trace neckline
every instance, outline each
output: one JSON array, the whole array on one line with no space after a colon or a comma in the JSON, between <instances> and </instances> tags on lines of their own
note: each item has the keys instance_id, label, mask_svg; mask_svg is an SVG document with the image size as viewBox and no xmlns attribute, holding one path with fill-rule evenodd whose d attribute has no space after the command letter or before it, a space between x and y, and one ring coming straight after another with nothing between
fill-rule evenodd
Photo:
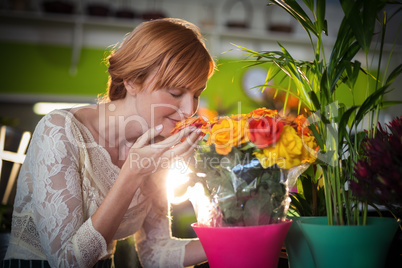
<instances>
[{"instance_id":1,"label":"neckline","mask_svg":"<svg viewBox=\"0 0 402 268\"><path fill-rule=\"evenodd\" d=\"M98 143L96 141L93 135L87 127L80 121L75 117L73 113L71 113L70 109L60 109L59 111L65 112L70 117L75 121L74 122L78 127L80 129L84 131L85 131L86 135L89 139L91 143L95 144L97 148L99 148L107 158L109 164L113 170L118 175L121 169L120 167L113 163L110 155L108 151L102 146Z\"/></svg>"}]
</instances>

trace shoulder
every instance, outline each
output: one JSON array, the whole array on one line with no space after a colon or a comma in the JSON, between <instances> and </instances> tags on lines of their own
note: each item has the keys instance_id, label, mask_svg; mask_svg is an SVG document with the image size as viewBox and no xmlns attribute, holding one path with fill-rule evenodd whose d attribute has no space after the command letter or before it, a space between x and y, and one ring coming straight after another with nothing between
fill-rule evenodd
<instances>
[{"instance_id":1,"label":"shoulder","mask_svg":"<svg viewBox=\"0 0 402 268\"><path fill-rule=\"evenodd\" d=\"M79 158L78 157L79 148L73 134L74 123L67 110L54 110L43 117L37 125L33 134L27 154L27 161L32 168L35 164L53 165L62 163L66 159L70 160ZM34 168L32 172L40 172Z\"/></svg>"},{"instance_id":2,"label":"shoulder","mask_svg":"<svg viewBox=\"0 0 402 268\"><path fill-rule=\"evenodd\" d=\"M66 110L53 110L44 116L38 123L35 129L34 134L39 135L50 135L55 133L56 132L63 132L67 129L71 128L71 126L73 123L73 116Z\"/></svg>"},{"instance_id":3,"label":"shoulder","mask_svg":"<svg viewBox=\"0 0 402 268\"><path fill-rule=\"evenodd\" d=\"M53 140L57 140L71 143L76 145L77 141L77 136L80 136L80 130L77 125L77 121L72 113L68 110L63 110L54 110L45 115L38 123L36 127L32 137L33 141L44 140L47 136Z\"/></svg>"}]
</instances>

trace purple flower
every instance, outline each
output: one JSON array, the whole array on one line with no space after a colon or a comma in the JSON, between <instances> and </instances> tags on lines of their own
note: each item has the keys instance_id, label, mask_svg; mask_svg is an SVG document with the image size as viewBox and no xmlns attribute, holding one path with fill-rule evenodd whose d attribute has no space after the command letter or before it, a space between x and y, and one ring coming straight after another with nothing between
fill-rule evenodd
<instances>
[{"instance_id":1,"label":"purple flower","mask_svg":"<svg viewBox=\"0 0 402 268\"><path fill-rule=\"evenodd\" d=\"M397 117L389 124L383 127L379 124L376 134L374 138L367 138L364 143L364 149L362 157L356 164L354 172L355 180L351 181L350 187L354 195L359 199L373 203L390 207L396 206L401 208L402 204L402 117Z\"/></svg>"}]
</instances>

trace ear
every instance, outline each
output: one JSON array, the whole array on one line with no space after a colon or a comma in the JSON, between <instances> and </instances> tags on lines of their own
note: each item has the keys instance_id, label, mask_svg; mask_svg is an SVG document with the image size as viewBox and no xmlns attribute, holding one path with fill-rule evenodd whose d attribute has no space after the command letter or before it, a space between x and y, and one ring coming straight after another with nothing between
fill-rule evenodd
<instances>
[{"instance_id":1,"label":"ear","mask_svg":"<svg viewBox=\"0 0 402 268\"><path fill-rule=\"evenodd\" d=\"M131 80L124 80L124 85L127 91L127 93L133 96L135 96L138 92L138 85L137 85Z\"/></svg>"}]
</instances>

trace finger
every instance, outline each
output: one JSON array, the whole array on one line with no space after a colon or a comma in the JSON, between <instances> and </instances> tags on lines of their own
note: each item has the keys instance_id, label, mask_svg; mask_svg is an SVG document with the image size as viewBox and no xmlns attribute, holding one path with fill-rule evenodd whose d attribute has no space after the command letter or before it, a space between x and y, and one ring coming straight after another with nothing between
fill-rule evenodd
<instances>
[{"instance_id":1,"label":"finger","mask_svg":"<svg viewBox=\"0 0 402 268\"><path fill-rule=\"evenodd\" d=\"M204 136L204 135L199 128L197 130L191 133L186 139L183 143L187 143L188 144L193 148L195 148L198 144L198 143Z\"/></svg>"},{"instance_id":2,"label":"finger","mask_svg":"<svg viewBox=\"0 0 402 268\"><path fill-rule=\"evenodd\" d=\"M193 158L195 151L196 147L197 149L198 143L199 142L195 142L187 151L180 155L181 158L188 159L189 157Z\"/></svg>"},{"instance_id":3,"label":"finger","mask_svg":"<svg viewBox=\"0 0 402 268\"><path fill-rule=\"evenodd\" d=\"M203 138L202 137L199 131L195 131L188 136L185 141L175 146L170 150L168 152L176 156L184 156L188 154L192 154L194 150L198 145L198 141Z\"/></svg>"},{"instance_id":4,"label":"finger","mask_svg":"<svg viewBox=\"0 0 402 268\"><path fill-rule=\"evenodd\" d=\"M153 128L148 129L144 134L139 137L132 147L133 148L139 148L143 147L148 144L149 144L150 141L160 134L163 129L163 125L161 124Z\"/></svg>"},{"instance_id":5,"label":"finger","mask_svg":"<svg viewBox=\"0 0 402 268\"><path fill-rule=\"evenodd\" d=\"M166 148L170 148L176 145L181 142L183 138L186 138L190 134L198 129L192 126L191 127L187 127L175 134L169 137L162 141L155 144L156 145L159 147Z\"/></svg>"}]
</instances>

